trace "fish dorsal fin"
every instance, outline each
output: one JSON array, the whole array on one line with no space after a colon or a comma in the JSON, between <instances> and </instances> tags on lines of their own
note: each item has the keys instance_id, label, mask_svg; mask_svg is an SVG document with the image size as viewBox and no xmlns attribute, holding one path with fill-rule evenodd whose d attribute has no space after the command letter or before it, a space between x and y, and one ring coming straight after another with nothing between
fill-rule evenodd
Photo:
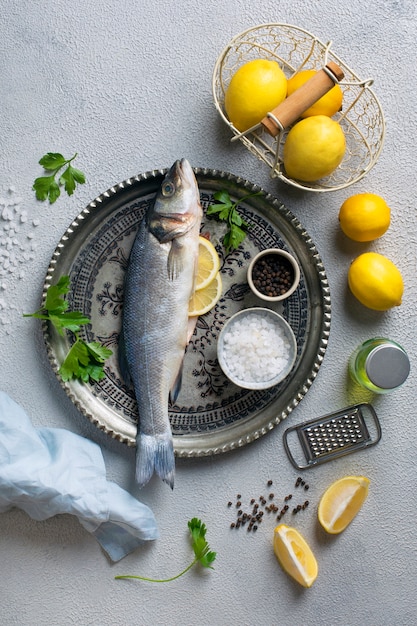
<instances>
[{"instance_id":1,"label":"fish dorsal fin","mask_svg":"<svg viewBox=\"0 0 417 626\"><path fill-rule=\"evenodd\" d=\"M121 375L123 379L127 386L130 386L132 383L128 366L126 355L124 335L123 326L119 334L118 345L118 355L119 367Z\"/></svg>"}]
</instances>

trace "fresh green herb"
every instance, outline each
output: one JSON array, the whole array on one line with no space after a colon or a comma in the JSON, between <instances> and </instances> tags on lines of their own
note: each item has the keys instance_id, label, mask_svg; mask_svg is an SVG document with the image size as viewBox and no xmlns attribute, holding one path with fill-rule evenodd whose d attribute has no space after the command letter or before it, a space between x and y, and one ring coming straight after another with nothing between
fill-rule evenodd
<instances>
[{"instance_id":1,"label":"fresh green herb","mask_svg":"<svg viewBox=\"0 0 417 626\"><path fill-rule=\"evenodd\" d=\"M36 178L33 185L33 189L38 200L42 201L49 199L50 204L54 203L61 194L60 185L64 185L64 188L68 195L72 195L77 184L84 184L86 179L84 173L71 165L72 161L77 157L77 152L71 159L65 159L62 154L49 152L40 159L39 163L47 172L51 172L48 176L44 176ZM59 178L57 183L55 176L65 167L66 167Z\"/></svg>"},{"instance_id":2,"label":"fresh green herb","mask_svg":"<svg viewBox=\"0 0 417 626\"><path fill-rule=\"evenodd\" d=\"M44 307L31 314L24 314L24 317L32 317L50 322L62 337L66 329L75 335L75 340L59 370L62 379L66 382L73 378L77 378L85 382L90 380L99 381L105 376L103 365L106 359L113 354L111 350L96 342L85 342L78 336L81 326L90 323L90 319L78 311L68 311L68 303L63 296L67 295L70 287L70 281L69 276L62 276L56 285L51 285L47 290Z\"/></svg>"},{"instance_id":3,"label":"fresh green herb","mask_svg":"<svg viewBox=\"0 0 417 626\"><path fill-rule=\"evenodd\" d=\"M204 567L213 569L212 564L216 557L216 552L211 551L205 538L206 532L206 526L197 518L193 518L188 522L188 526L192 541L192 547L194 552L195 558L185 569L175 576L165 579L156 579L135 575L121 575L115 576L115 579L137 579L152 582L156 582L161 583L166 582L170 582L182 576L194 566L198 562Z\"/></svg>"},{"instance_id":4,"label":"fresh green herb","mask_svg":"<svg viewBox=\"0 0 417 626\"><path fill-rule=\"evenodd\" d=\"M214 193L215 204L209 206L207 210L207 215L216 215L219 220L227 222L228 230L223 238L223 244L227 252L238 247L242 243L246 236L246 232L250 225L242 218L237 209L238 204L249 197L260 194L259 192L248 194L236 202L232 201L228 192L224 190Z\"/></svg>"}]
</instances>

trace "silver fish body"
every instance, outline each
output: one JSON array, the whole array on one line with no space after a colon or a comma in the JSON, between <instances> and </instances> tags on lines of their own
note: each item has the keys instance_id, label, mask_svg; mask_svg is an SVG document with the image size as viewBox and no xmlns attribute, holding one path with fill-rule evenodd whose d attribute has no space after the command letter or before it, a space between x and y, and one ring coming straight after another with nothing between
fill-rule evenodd
<instances>
[{"instance_id":1,"label":"silver fish body","mask_svg":"<svg viewBox=\"0 0 417 626\"><path fill-rule=\"evenodd\" d=\"M119 361L123 377L133 385L138 406L139 419L137 432L136 479L140 486L145 485L155 472L173 488L175 468L173 441L168 412L169 398L175 399L180 389L182 364L187 343L188 303L194 290L198 256L199 236L202 215L197 182L190 164L186 159L175 162L164 179L154 204L142 220L131 251L125 282L122 330L119 349Z\"/></svg>"}]
</instances>

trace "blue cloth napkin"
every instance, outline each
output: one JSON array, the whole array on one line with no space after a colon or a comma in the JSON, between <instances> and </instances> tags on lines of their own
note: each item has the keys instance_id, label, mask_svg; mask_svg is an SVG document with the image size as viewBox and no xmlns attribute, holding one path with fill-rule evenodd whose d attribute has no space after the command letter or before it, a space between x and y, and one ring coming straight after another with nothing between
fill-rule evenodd
<instances>
[{"instance_id":1,"label":"blue cloth napkin","mask_svg":"<svg viewBox=\"0 0 417 626\"><path fill-rule=\"evenodd\" d=\"M24 410L5 393L0 390L0 513L14 507L22 508L32 519L40 521L61 513L74 514L83 526L95 537L112 561L118 561L139 546L143 541L157 539L158 533L155 518L150 508L141 503L115 483L107 481L104 460L99 446L91 441L64 429L54 428L34 428Z\"/></svg>"}]
</instances>

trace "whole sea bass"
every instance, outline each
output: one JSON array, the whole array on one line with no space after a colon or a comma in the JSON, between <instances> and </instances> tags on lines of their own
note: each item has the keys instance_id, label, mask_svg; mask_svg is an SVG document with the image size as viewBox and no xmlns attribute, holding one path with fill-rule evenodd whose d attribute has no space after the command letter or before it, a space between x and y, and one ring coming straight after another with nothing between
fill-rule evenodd
<instances>
[{"instance_id":1,"label":"whole sea bass","mask_svg":"<svg viewBox=\"0 0 417 626\"><path fill-rule=\"evenodd\" d=\"M202 215L197 182L190 164L185 158L174 163L164 179L154 203L142 220L131 251L125 282L122 331L119 348L119 360L122 375L126 382L133 385L138 406L139 419L137 428L136 479L140 486L145 485L155 472L173 488L175 468L173 442L168 412L169 397L174 402L180 390L183 357L187 343L188 303L194 289L198 258L199 236Z\"/></svg>"}]
</instances>

